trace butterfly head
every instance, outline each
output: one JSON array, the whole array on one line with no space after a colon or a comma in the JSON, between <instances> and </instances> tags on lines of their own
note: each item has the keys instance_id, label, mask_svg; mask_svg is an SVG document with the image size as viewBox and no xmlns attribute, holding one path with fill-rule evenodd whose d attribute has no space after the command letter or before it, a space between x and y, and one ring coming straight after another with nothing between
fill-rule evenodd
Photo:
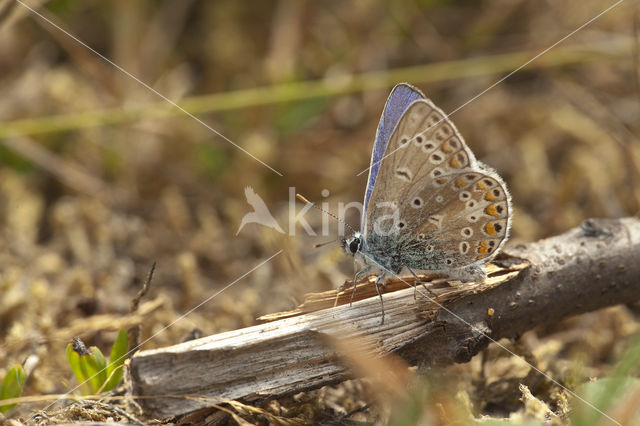
<instances>
[{"instance_id":1,"label":"butterfly head","mask_svg":"<svg viewBox=\"0 0 640 426\"><path fill-rule=\"evenodd\" d=\"M342 240L342 247L345 252L346 253L353 256L360 251L361 247L362 249L363 239L361 232L356 232L351 236Z\"/></svg>"}]
</instances>

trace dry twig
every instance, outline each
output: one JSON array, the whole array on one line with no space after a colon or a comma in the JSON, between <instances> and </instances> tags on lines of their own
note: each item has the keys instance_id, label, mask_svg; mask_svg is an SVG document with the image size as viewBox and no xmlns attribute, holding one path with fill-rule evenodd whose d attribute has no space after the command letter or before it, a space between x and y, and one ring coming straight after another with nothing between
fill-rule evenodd
<instances>
[{"instance_id":1,"label":"dry twig","mask_svg":"<svg viewBox=\"0 0 640 426\"><path fill-rule=\"evenodd\" d=\"M380 305L371 283L359 286L358 295L367 297L350 306L342 303L351 295L332 292L313 295L296 311L267 316L272 322L215 335L165 348L140 352L131 359L131 374L134 394L144 396L139 402L157 417L185 413L207 405L203 401L182 396L196 396L218 402L235 399L254 402L282 396L342 381L350 376L332 339L350 339L363 343L363 348L377 357L394 353L412 364L423 366L468 361L493 340L517 336L535 327L555 323L566 317L621 303L631 302L640 298L640 218L625 218L616 220L589 220L565 234L537 242L508 248L484 283L431 287L443 309L432 301L423 289L414 301L414 290L401 281L388 284L385 294L385 323L380 323ZM339 306L321 309L333 304L337 296Z\"/></svg>"}]
</instances>

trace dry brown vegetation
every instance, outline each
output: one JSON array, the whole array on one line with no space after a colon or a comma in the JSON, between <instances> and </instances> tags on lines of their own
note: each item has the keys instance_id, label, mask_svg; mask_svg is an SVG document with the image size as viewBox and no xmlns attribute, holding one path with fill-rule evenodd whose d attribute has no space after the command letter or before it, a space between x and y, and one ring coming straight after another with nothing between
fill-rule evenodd
<instances>
[{"instance_id":1,"label":"dry brown vegetation","mask_svg":"<svg viewBox=\"0 0 640 426\"><path fill-rule=\"evenodd\" d=\"M335 245L312 251L309 246L335 237L309 237L300 226L294 237L251 224L236 235L242 216L250 210L243 192L250 185L265 201L283 228L288 230L289 186L317 201L326 188L330 207L362 199L369 159L378 118L390 87L402 80L417 85L452 118L479 159L497 169L509 186L515 203L512 244L557 234L591 217L618 217L636 214L640 206L640 172L637 3L626 0L517 73L474 100L476 95L613 4L614 0L541 1L537 0L350 2L144 0L112 2L62 0L25 2L84 42L189 111L282 174L278 175L178 110L13 0L0 1L0 378L11 366L28 361L30 373L23 395L36 397L70 392L75 386L63 349L74 335L107 351L118 329L140 323L144 349L181 343L196 330L205 335L252 325L260 315L292 309L308 293L339 287L352 273L351 260L343 257ZM415 418L442 424L486 416L566 422L568 414L586 409L498 347L492 346L469 363L407 379L406 367L393 361L385 367L363 357L351 360L364 376L384 367L416 385L410 397L388 378L356 380L279 400L257 409L236 402L223 408L233 416L216 414L222 422L309 422L349 420L412 423ZM637 306L631 304L573 318L551 327L524 334L517 342L502 342L572 389L592 378L609 376L638 327ZM88 420L150 421L128 401L59 403L38 414L50 401L21 404L7 415L28 424ZM129 306L155 260L158 264L150 291L142 301L142 315L130 315ZM633 419L638 392L620 400L609 411ZM233 285L186 316L181 315L234 281ZM241 279L245 273L280 250L280 255ZM319 213L306 215L316 230L322 226ZM393 383L383 391L375 383Z\"/></svg>"}]
</instances>

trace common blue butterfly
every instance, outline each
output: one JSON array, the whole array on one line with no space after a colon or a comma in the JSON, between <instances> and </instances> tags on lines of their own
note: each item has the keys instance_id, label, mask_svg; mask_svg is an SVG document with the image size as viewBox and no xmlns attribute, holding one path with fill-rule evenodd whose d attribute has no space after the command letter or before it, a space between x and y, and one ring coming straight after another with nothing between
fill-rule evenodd
<instances>
[{"instance_id":1,"label":"common blue butterfly","mask_svg":"<svg viewBox=\"0 0 640 426\"><path fill-rule=\"evenodd\" d=\"M342 241L343 250L353 256L362 269L356 272L354 279L354 291L359 277L377 274L376 289L390 276L407 270L416 276L416 271L439 275L465 282L485 279L484 267L497 254L508 238L512 215L511 198L501 177L493 170L477 160L449 118L416 88L402 82L393 89L385 105L378 127L372 154L361 221L361 232L357 232Z\"/></svg>"}]
</instances>

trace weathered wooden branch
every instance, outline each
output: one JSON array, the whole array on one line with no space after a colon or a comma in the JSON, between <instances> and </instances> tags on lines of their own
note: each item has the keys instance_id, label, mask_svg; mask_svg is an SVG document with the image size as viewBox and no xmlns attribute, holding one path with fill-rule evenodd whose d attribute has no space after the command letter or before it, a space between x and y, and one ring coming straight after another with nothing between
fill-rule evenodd
<instances>
[{"instance_id":1,"label":"weathered wooden branch","mask_svg":"<svg viewBox=\"0 0 640 426\"><path fill-rule=\"evenodd\" d=\"M350 290L312 295L302 307L295 311L267 316L272 322L219 334L165 348L139 352L131 360L130 366L133 394L146 397L138 401L156 417L181 414L206 406L205 402L179 397L185 395L207 397L211 403L233 398L256 402L338 382L350 377L331 339L354 339L365 344L373 357L395 353L412 364L424 366L468 361L493 339L517 336L537 326L553 324L565 317L640 299L640 218L626 218L617 220L589 220L565 234L537 242L508 248L485 282L450 286L429 285L442 307L430 300L431 295L421 288L414 300L414 290L401 281L390 283L384 295L385 321L381 324L380 303L370 282L359 286L357 296L366 298L349 306ZM336 300L339 306L308 312L333 305Z\"/></svg>"}]
</instances>

